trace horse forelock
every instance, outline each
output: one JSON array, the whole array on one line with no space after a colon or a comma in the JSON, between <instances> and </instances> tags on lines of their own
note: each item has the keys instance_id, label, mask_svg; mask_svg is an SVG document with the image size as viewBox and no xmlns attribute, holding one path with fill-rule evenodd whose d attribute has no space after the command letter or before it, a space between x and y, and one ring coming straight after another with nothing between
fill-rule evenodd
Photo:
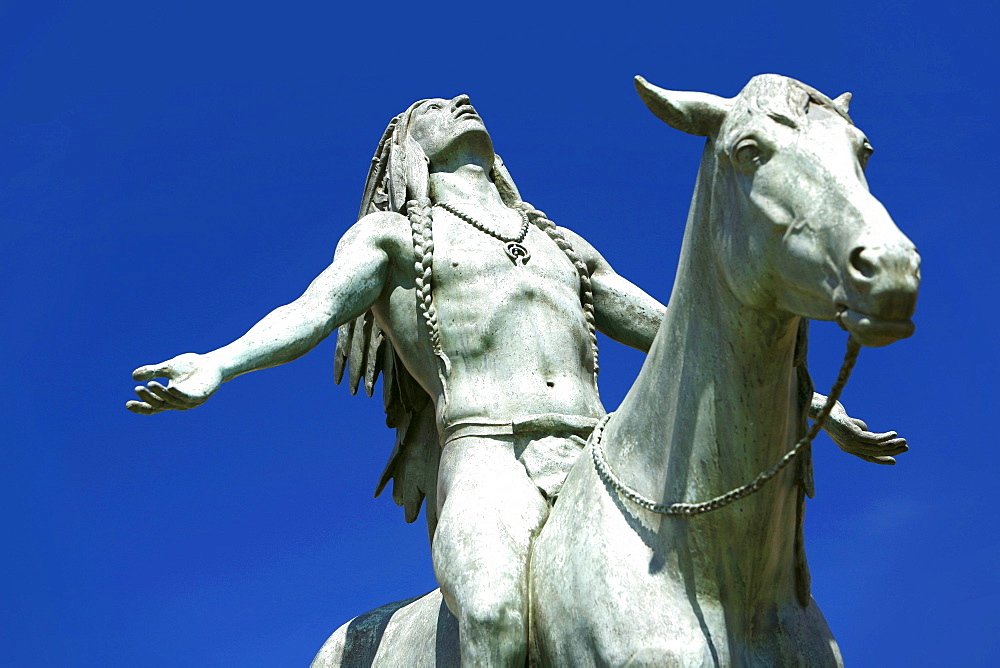
<instances>
[{"instance_id":1,"label":"horse forelock","mask_svg":"<svg viewBox=\"0 0 1000 668\"><path fill-rule=\"evenodd\" d=\"M787 119L796 124L805 124L809 104L816 104L830 110L853 126L853 122L848 114L829 97L816 89L795 79L775 74L762 74L752 78L736 99L736 108L743 107L751 114L762 114L778 119Z\"/></svg>"}]
</instances>

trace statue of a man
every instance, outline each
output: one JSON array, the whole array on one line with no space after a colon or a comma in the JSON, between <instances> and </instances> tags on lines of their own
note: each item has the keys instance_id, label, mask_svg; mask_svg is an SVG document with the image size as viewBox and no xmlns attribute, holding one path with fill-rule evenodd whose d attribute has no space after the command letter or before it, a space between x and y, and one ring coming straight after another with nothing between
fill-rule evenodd
<instances>
[{"instance_id":1,"label":"statue of a man","mask_svg":"<svg viewBox=\"0 0 1000 668\"><path fill-rule=\"evenodd\" d=\"M340 326L338 375L349 357L354 388L363 374L369 390L380 370L384 379L390 425L397 427L397 446L383 480L396 478L394 494L412 522L426 494L435 573L448 606L459 621L462 661L471 665L523 665L527 649L527 566L529 549L591 429L606 412L598 396L596 330L637 349L648 350L664 312L664 306L617 274L591 245L523 201L494 149L489 134L467 96L419 101L391 122L373 159L359 220L340 240L334 260L295 301L273 311L235 342L206 354L189 353L135 371L134 379L151 382L135 389L141 401L130 401L127 408L142 415L199 406L227 381L243 373L288 362L302 356ZM831 434L844 449L870 461L888 462L907 447L894 433L872 434L840 408L828 424ZM151 379L168 377L168 387Z\"/></svg>"}]
</instances>

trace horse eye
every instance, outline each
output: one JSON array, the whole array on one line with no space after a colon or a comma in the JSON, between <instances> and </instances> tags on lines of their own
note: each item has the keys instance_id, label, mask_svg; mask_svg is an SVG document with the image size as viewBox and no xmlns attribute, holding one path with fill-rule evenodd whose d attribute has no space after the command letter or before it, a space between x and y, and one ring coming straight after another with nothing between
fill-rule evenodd
<instances>
[{"instance_id":1,"label":"horse eye","mask_svg":"<svg viewBox=\"0 0 1000 668\"><path fill-rule=\"evenodd\" d=\"M751 139L747 139L740 143L737 147L734 153L736 162L741 166L747 166L751 164L759 158L761 154L760 148L756 141Z\"/></svg>"},{"instance_id":2,"label":"horse eye","mask_svg":"<svg viewBox=\"0 0 1000 668\"><path fill-rule=\"evenodd\" d=\"M870 143L866 139L860 148L858 158L862 168L865 168L874 150Z\"/></svg>"}]
</instances>

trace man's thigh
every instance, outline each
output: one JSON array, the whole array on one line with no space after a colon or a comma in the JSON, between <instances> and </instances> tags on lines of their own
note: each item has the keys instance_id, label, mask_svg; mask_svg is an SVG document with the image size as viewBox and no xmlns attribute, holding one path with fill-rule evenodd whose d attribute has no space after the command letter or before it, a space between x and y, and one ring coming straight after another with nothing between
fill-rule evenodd
<instances>
[{"instance_id":1,"label":"man's thigh","mask_svg":"<svg viewBox=\"0 0 1000 668\"><path fill-rule=\"evenodd\" d=\"M439 539L455 545L435 545L435 552L443 546L449 551L493 551L500 560L516 555L526 554L532 538L548 516L548 504L514 454L513 437L466 437L449 442L442 451L438 480L438 505L439 519L435 537L435 544ZM487 553L467 556L477 561L491 558Z\"/></svg>"},{"instance_id":2,"label":"man's thigh","mask_svg":"<svg viewBox=\"0 0 1000 668\"><path fill-rule=\"evenodd\" d=\"M514 438L506 436L488 437L471 436L452 441L444 447L440 459L437 494L438 510L441 517L475 508L508 516L511 526L524 524L535 530L547 517L547 505L542 494L514 453Z\"/></svg>"}]
</instances>

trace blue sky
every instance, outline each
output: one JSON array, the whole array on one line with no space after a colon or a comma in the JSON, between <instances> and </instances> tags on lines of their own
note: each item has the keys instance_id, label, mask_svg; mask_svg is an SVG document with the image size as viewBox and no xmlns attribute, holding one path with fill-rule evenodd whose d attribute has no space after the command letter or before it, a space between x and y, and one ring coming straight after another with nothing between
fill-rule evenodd
<instances>
[{"instance_id":1,"label":"blue sky","mask_svg":"<svg viewBox=\"0 0 1000 668\"><path fill-rule=\"evenodd\" d=\"M669 293L702 141L669 129L646 110L631 87L636 72L662 87L735 95L752 75L769 71L796 77L832 96L853 91L852 115L876 148L868 172L871 188L923 254L923 277L915 337L885 349L865 350L843 400L850 411L878 429L898 429L913 446L895 468L872 466L842 453L824 437L815 445L817 496L808 506L807 541L815 595L850 665L996 665L999 538L991 506L1000 466L992 428L996 413L997 161L996 9L973 3L665 3L550 6L540 3L410 5L391 2L345 8L326 3L118 2L0 2L0 222L6 241L0 283L4 303L0 496L7 520L0 611L5 666L303 666L333 629L361 611L434 588L423 521L408 526L389 498L370 499L391 444L378 399L353 397L332 382L333 339L293 364L239 378L196 411L143 418L124 411L134 367L227 344L274 307L294 299L329 261L337 240L354 219L369 161L386 122L417 98L470 93L525 198L590 240L618 270L664 302ZM642 362L642 354L603 340L601 390L607 407L616 407ZM844 334L827 322L813 326L810 362L818 387L829 387L842 354Z\"/></svg>"}]
</instances>

